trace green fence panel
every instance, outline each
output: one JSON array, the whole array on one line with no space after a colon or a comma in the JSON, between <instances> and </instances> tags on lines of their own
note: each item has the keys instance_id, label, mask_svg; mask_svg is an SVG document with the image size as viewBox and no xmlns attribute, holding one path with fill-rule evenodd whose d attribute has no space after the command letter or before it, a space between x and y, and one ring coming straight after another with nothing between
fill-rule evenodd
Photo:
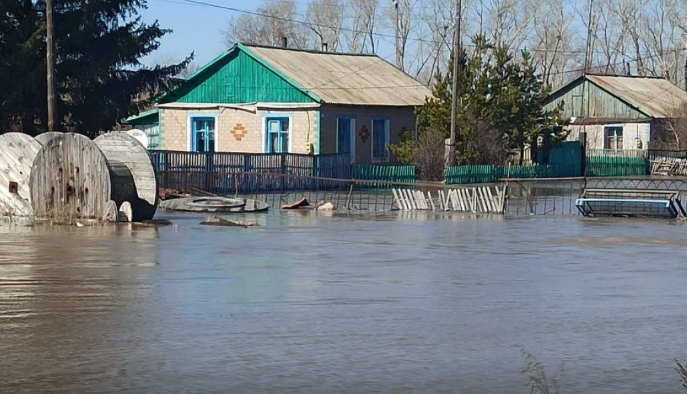
<instances>
[{"instance_id":1,"label":"green fence panel","mask_svg":"<svg viewBox=\"0 0 687 394\"><path fill-rule=\"evenodd\" d=\"M551 178L572 177L581 176L579 166L576 162L568 165L543 165L521 166L507 166L475 165L457 166L447 168L445 175L445 184L468 184L493 183L504 178Z\"/></svg>"},{"instance_id":2,"label":"green fence panel","mask_svg":"<svg viewBox=\"0 0 687 394\"><path fill-rule=\"evenodd\" d=\"M597 156L595 155L586 157L586 176L595 177L633 176L645 176L650 174L650 161L645 157L631 157L609 156Z\"/></svg>"},{"instance_id":3,"label":"green fence panel","mask_svg":"<svg viewBox=\"0 0 687 394\"><path fill-rule=\"evenodd\" d=\"M413 166L393 166L371 165L351 165L351 178L359 180L367 180L400 183L416 183L416 168ZM389 187L389 185L380 185L371 183L361 186L376 187Z\"/></svg>"}]
</instances>

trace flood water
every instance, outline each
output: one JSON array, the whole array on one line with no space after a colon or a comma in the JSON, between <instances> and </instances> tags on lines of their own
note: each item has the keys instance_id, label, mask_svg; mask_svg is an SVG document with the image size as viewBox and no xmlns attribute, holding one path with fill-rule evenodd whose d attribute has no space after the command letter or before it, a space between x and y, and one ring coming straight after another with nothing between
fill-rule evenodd
<instances>
[{"instance_id":1,"label":"flood water","mask_svg":"<svg viewBox=\"0 0 687 394\"><path fill-rule=\"evenodd\" d=\"M683 393L673 359L687 361L687 317L685 252L687 245L687 223L632 220L588 220L561 217L508 219L435 214L360 216L272 213L256 217L262 227L243 229L198 226L199 218L174 216L175 227L26 228L0 226L0 393L529 393L522 355L516 346L523 346L543 363L550 381L564 363L561 393Z\"/></svg>"}]
</instances>

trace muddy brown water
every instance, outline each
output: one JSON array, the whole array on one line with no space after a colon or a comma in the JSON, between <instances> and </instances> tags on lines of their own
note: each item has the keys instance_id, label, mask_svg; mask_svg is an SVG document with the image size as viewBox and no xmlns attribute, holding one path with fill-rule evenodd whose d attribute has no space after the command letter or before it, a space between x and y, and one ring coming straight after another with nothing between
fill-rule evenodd
<instances>
[{"instance_id":1,"label":"muddy brown water","mask_svg":"<svg viewBox=\"0 0 687 394\"><path fill-rule=\"evenodd\" d=\"M176 223L174 227L25 228L0 225L0 393L528 393L527 376L521 373L524 362L516 346L521 344L544 364L550 380L563 362L563 393L683 393L673 359L687 360L687 318L685 257L687 225L673 221L599 220L559 217L510 219L441 214L388 214L372 216L317 215L294 212L253 215L263 226L249 229L203 227L198 216L166 216Z\"/></svg>"}]
</instances>

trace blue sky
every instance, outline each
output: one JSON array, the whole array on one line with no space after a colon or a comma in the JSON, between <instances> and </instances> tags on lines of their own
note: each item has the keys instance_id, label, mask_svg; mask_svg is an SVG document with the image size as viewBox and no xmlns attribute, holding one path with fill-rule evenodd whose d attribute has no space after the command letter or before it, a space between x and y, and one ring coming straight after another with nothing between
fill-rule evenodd
<instances>
[{"instance_id":1,"label":"blue sky","mask_svg":"<svg viewBox=\"0 0 687 394\"><path fill-rule=\"evenodd\" d=\"M227 49L225 45L223 31L227 29L229 20L240 13L191 3L182 0L147 0L149 9L141 10L141 15L144 22L151 23L157 19L161 27L174 30L162 39L160 49L142 60L145 65L152 65L161 59L178 61L195 51L194 62L201 66L213 59ZM200 0L204 2L253 12L264 0ZM383 41L378 53L389 60L393 54L393 48ZM295 0L300 9L298 20L304 20L306 7L310 0ZM392 0L382 0L382 3L389 2ZM415 44L409 43L410 49Z\"/></svg>"},{"instance_id":2,"label":"blue sky","mask_svg":"<svg viewBox=\"0 0 687 394\"><path fill-rule=\"evenodd\" d=\"M181 0L148 0L148 9L141 12L144 22L151 23L157 19L163 28L173 29L173 32L162 38L160 50L143 60L146 65L161 57L176 57L180 59L195 51L195 62L201 65L206 63L214 58L226 49L223 40L222 30L226 29L229 20L235 13L228 11L187 3ZM225 6L249 10L257 8L258 1L252 0L212 0L208 1Z\"/></svg>"}]
</instances>

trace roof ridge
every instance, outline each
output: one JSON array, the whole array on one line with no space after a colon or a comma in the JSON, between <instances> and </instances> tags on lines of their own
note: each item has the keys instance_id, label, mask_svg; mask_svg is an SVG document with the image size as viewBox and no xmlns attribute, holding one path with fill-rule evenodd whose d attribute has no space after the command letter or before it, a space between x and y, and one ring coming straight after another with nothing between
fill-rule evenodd
<instances>
[{"instance_id":1,"label":"roof ridge","mask_svg":"<svg viewBox=\"0 0 687 394\"><path fill-rule=\"evenodd\" d=\"M586 73L586 76L595 77L610 77L617 78L615 77L624 78L647 79L651 79L668 80L664 77L660 76L651 76L629 75L618 74L606 73Z\"/></svg>"},{"instance_id":2,"label":"roof ridge","mask_svg":"<svg viewBox=\"0 0 687 394\"><path fill-rule=\"evenodd\" d=\"M364 53L341 52L325 51L312 49L286 48L282 46L278 46L258 44L241 43L243 46L251 48L251 47L269 49L280 50L284 51L297 52L326 55L347 56L374 57L380 57L376 54Z\"/></svg>"}]
</instances>

